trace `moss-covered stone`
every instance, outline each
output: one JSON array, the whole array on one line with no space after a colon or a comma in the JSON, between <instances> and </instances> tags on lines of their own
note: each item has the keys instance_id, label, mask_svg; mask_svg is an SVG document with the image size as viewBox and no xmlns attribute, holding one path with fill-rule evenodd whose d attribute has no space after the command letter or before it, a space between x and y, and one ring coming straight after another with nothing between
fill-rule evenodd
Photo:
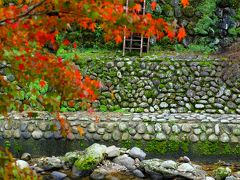
<instances>
[{"instance_id":1,"label":"moss-covered stone","mask_svg":"<svg viewBox=\"0 0 240 180\"><path fill-rule=\"evenodd\" d=\"M104 158L104 154L106 150L106 146L97 144L93 144L93 145L89 147L86 149L84 154L79 156L77 160L75 161L74 166L75 166L77 170L82 171L86 171L94 169Z\"/></svg>"}]
</instances>

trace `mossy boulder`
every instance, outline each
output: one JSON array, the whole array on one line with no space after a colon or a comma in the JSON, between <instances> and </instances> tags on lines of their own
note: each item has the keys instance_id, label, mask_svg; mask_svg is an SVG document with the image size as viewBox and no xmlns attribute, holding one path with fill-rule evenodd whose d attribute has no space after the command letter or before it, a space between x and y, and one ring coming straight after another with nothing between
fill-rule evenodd
<instances>
[{"instance_id":1,"label":"mossy boulder","mask_svg":"<svg viewBox=\"0 0 240 180\"><path fill-rule=\"evenodd\" d=\"M77 173L74 173L79 175L79 176L88 174L85 172L91 172L104 158L106 150L106 146L95 143L89 147L84 151L84 154L80 155L76 161L75 160L74 167L74 171Z\"/></svg>"},{"instance_id":2,"label":"mossy boulder","mask_svg":"<svg viewBox=\"0 0 240 180\"><path fill-rule=\"evenodd\" d=\"M228 176L230 176L232 171L231 170L229 167L220 167L218 168L214 171L215 175L215 179L218 180L222 180L226 178Z\"/></svg>"},{"instance_id":3,"label":"mossy boulder","mask_svg":"<svg viewBox=\"0 0 240 180\"><path fill-rule=\"evenodd\" d=\"M79 157L83 155L85 153L82 151L73 151L75 152L70 152L66 153L64 157L63 158L64 163L69 166L71 167Z\"/></svg>"}]
</instances>

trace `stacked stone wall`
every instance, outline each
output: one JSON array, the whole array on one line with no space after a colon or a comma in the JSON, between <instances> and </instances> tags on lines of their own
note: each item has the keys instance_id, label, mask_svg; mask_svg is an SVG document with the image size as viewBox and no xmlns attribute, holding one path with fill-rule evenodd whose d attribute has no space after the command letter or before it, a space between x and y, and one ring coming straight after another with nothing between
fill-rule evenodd
<instances>
[{"instance_id":1,"label":"stacked stone wall","mask_svg":"<svg viewBox=\"0 0 240 180\"><path fill-rule=\"evenodd\" d=\"M232 114L236 113L240 113L240 98L239 69L239 65L227 60L211 59L206 59L195 57L182 59L179 57L164 56L158 57L153 56L142 58L120 58L106 61L98 60L91 60L86 64L80 66L81 69L86 70L85 73L96 79L100 80L104 86L101 91L98 103L95 103L95 107L102 111L103 110L115 111L120 109L124 109L130 112L158 112L183 113L187 112Z\"/></svg>"},{"instance_id":2,"label":"stacked stone wall","mask_svg":"<svg viewBox=\"0 0 240 180\"><path fill-rule=\"evenodd\" d=\"M233 155L237 158L240 154L240 149L239 145L240 137L240 115L222 115L196 114L169 114L147 113L96 113L90 114L86 112L72 113L65 113L60 115L67 119L71 130L66 137L61 136L60 123L50 115L43 112L31 113L31 115L38 114L33 117L29 117L29 113L25 112L23 113L12 113L8 118L0 122L0 141L3 147L6 142L10 143L14 151L30 152L36 155L57 152L65 153L68 151L78 149L85 145L95 142L100 142L104 144L113 144L120 145L124 147L131 147L135 144L152 153L159 154L177 153L180 151L184 154L192 153L197 155ZM82 129L80 134L79 128Z\"/></svg>"}]
</instances>

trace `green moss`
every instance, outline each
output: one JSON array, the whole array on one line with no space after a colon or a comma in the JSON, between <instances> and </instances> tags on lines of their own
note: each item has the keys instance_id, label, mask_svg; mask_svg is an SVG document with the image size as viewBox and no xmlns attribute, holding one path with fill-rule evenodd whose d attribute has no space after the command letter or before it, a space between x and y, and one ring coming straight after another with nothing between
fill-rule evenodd
<instances>
[{"instance_id":1,"label":"green moss","mask_svg":"<svg viewBox=\"0 0 240 180\"><path fill-rule=\"evenodd\" d=\"M213 65L213 61L200 61L198 64L201 66L211 67Z\"/></svg>"},{"instance_id":2,"label":"green moss","mask_svg":"<svg viewBox=\"0 0 240 180\"><path fill-rule=\"evenodd\" d=\"M145 90L145 95L147 98L151 98L155 97L154 90L147 90L146 92Z\"/></svg>"},{"instance_id":3,"label":"green moss","mask_svg":"<svg viewBox=\"0 0 240 180\"><path fill-rule=\"evenodd\" d=\"M131 146L132 148L132 142L129 140L125 140L120 142L120 147L127 148L128 150Z\"/></svg>"},{"instance_id":4,"label":"green moss","mask_svg":"<svg viewBox=\"0 0 240 180\"><path fill-rule=\"evenodd\" d=\"M203 141L205 142L198 142L193 145L192 148L193 153L203 155L240 155L240 145L235 145L227 143L215 142Z\"/></svg>"},{"instance_id":5,"label":"green moss","mask_svg":"<svg viewBox=\"0 0 240 180\"><path fill-rule=\"evenodd\" d=\"M129 140L120 142L120 146L128 149L134 146L136 146L140 148L145 150L146 152L156 154L173 154L177 153L184 154L191 153L196 156L204 156L225 155L240 155L240 145L236 145L232 144L217 142L211 142L207 141L194 143L187 141L173 140L163 141L159 141L155 139L148 141L131 141Z\"/></svg>"},{"instance_id":6,"label":"green moss","mask_svg":"<svg viewBox=\"0 0 240 180\"><path fill-rule=\"evenodd\" d=\"M97 164L95 160L96 159L94 159L90 156L86 158L85 157L84 161L77 160L74 165L79 169L77 170L90 170L94 168Z\"/></svg>"}]
</instances>

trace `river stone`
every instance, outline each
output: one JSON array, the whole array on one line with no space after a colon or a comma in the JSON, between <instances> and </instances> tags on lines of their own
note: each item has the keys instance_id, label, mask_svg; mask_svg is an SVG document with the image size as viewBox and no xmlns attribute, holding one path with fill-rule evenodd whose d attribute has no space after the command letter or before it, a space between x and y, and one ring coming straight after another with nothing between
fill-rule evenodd
<instances>
[{"instance_id":1,"label":"river stone","mask_svg":"<svg viewBox=\"0 0 240 180\"><path fill-rule=\"evenodd\" d=\"M189 137L189 138L191 142L195 142L199 141L199 139L197 135L193 134L192 133Z\"/></svg>"},{"instance_id":2,"label":"river stone","mask_svg":"<svg viewBox=\"0 0 240 180\"><path fill-rule=\"evenodd\" d=\"M16 137L18 140L21 136L21 131L18 129L17 129L13 131L13 135L15 139Z\"/></svg>"},{"instance_id":3,"label":"river stone","mask_svg":"<svg viewBox=\"0 0 240 180\"><path fill-rule=\"evenodd\" d=\"M204 107L204 104L195 104L195 108L198 109L204 109L205 105Z\"/></svg>"},{"instance_id":4,"label":"river stone","mask_svg":"<svg viewBox=\"0 0 240 180\"><path fill-rule=\"evenodd\" d=\"M106 151L107 157L112 158L112 157L116 157L120 155L120 148L117 147L113 145L114 146L111 146L107 147Z\"/></svg>"},{"instance_id":5,"label":"river stone","mask_svg":"<svg viewBox=\"0 0 240 180\"><path fill-rule=\"evenodd\" d=\"M191 130L191 125L190 124L186 124L186 123L182 125L182 131L186 132L190 132Z\"/></svg>"},{"instance_id":6,"label":"river stone","mask_svg":"<svg viewBox=\"0 0 240 180\"><path fill-rule=\"evenodd\" d=\"M113 140L117 141L120 140L121 136L121 135L120 131L116 130L115 130L112 135Z\"/></svg>"},{"instance_id":7,"label":"river stone","mask_svg":"<svg viewBox=\"0 0 240 180\"><path fill-rule=\"evenodd\" d=\"M107 170L106 170L103 168L98 168L96 169L91 173L90 178L94 180L101 180L105 179L105 177L107 174L108 173Z\"/></svg>"},{"instance_id":8,"label":"river stone","mask_svg":"<svg viewBox=\"0 0 240 180\"><path fill-rule=\"evenodd\" d=\"M224 179L226 180L238 180L239 178L233 176L229 176Z\"/></svg>"},{"instance_id":9,"label":"river stone","mask_svg":"<svg viewBox=\"0 0 240 180\"><path fill-rule=\"evenodd\" d=\"M233 130L233 134L238 136L239 134L240 136L240 130L239 126L235 127Z\"/></svg>"},{"instance_id":10,"label":"river stone","mask_svg":"<svg viewBox=\"0 0 240 180\"><path fill-rule=\"evenodd\" d=\"M218 139L218 137L214 134L213 134L209 136L208 139L208 140L212 142L216 142Z\"/></svg>"},{"instance_id":11,"label":"river stone","mask_svg":"<svg viewBox=\"0 0 240 180\"><path fill-rule=\"evenodd\" d=\"M112 137L110 133L105 133L102 137L104 141L109 141L111 138Z\"/></svg>"},{"instance_id":12,"label":"river stone","mask_svg":"<svg viewBox=\"0 0 240 180\"><path fill-rule=\"evenodd\" d=\"M63 167L63 163L61 159L57 157L53 156L54 157L47 157L43 159L42 167L43 169L48 171L49 170L54 169L58 169Z\"/></svg>"},{"instance_id":13,"label":"river stone","mask_svg":"<svg viewBox=\"0 0 240 180\"><path fill-rule=\"evenodd\" d=\"M182 163L184 164L179 165L177 168L178 171L185 172L189 172L193 173L195 170L195 169L191 164L187 163Z\"/></svg>"},{"instance_id":14,"label":"river stone","mask_svg":"<svg viewBox=\"0 0 240 180\"><path fill-rule=\"evenodd\" d=\"M92 133L96 132L96 124L95 123L91 123L88 127L88 132Z\"/></svg>"},{"instance_id":15,"label":"river stone","mask_svg":"<svg viewBox=\"0 0 240 180\"><path fill-rule=\"evenodd\" d=\"M144 178L145 177L143 173L143 172L138 169L134 170L132 173L136 176L142 178Z\"/></svg>"},{"instance_id":16,"label":"river stone","mask_svg":"<svg viewBox=\"0 0 240 180\"><path fill-rule=\"evenodd\" d=\"M28 168L30 167L28 163L26 161L22 160L18 160L17 159L16 164L18 167L19 168L21 169Z\"/></svg>"},{"instance_id":17,"label":"river stone","mask_svg":"<svg viewBox=\"0 0 240 180\"><path fill-rule=\"evenodd\" d=\"M21 131L25 131L27 128L28 124L26 123L21 123L20 125L20 129Z\"/></svg>"},{"instance_id":18,"label":"river stone","mask_svg":"<svg viewBox=\"0 0 240 180\"><path fill-rule=\"evenodd\" d=\"M31 155L28 153L23 153L21 157L21 160L27 161L31 160Z\"/></svg>"},{"instance_id":19,"label":"river stone","mask_svg":"<svg viewBox=\"0 0 240 180\"><path fill-rule=\"evenodd\" d=\"M74 164L75 170L74 168L74 173L79 175L80 176L84 175L89 174L91 170L92 170L104 159L104 155L106 151L106 146L95 143L86 149L85 150L83 155L79 156L77 160L76 160Z\"/></svg>"},{"instance_id":20,"label":"river stone","mask_svg":"<svg viewBox=\"0 0 240 180\"><path fill-rule=\"evenodd\" d=\"M229 136L225 133L223 133L220 137L220 141L225 143L230 141L230 140Z\"/></svg>"},{"instance_id":21,"label":"river stone","mask_svg":"<svg viewBox=\"0 0 240 180\"><path fill-rule=\"evenodd\" d=\"M173 125L172 128L173 133L174 133L178 134L180 131L180 129L178 125Z\"/></svg>"},{"instance_id":22,"label":"river stone","mask_svg":"<svg viewBox=\"0 0 240 180\"><path fill-rule=\"evenodd\" d=\"M156 139L161 141L166 140L167 137L166 136L164 133L157 133L156 135Z\"/></svg>"},{"instance_id":23,"label":"river stone","mask_svg":"<svg viewBox=\"0 0 240 180\"><path fill-rule=\"evenodd\" d=\"M54 177L54 180L62 180L66 177L68 176L64 173L58 171L54 171L50 174Z\"/></svg>"},{"instance_id":24,"label":"river stone","mask_svg":"<svg viewBox=\"0 0 240 180\"><path fill-rule=\"evenodd\" d=\"M151 159L147 160L144 160L140 163L140 167L145 170L146 173L150 174L150 175L152 178L158 176L158 178L159 179L165 179L169 178L174 179L174 178L179 177L190 179L205 179L205 175L200 170L193 168L190 164L186 163L181 164L178 168L180 171L169 168L171 169L168 169L161 166L161 165L163 161L159 159ZM162 175L164 177L161 177L158 175ZM187 164L189 165L186 165Z\"/></svg>"},{"instance_id":25,"label":"river stone","mask_svg":"<svg viewBox=\"0 0 240 180\"><path fill-rule=\"evenodd\" d=\"M220 128L219 124L216 124L214 128L215 130L215 134L218 135L220 134Z\"/></svg>"},{"instance_id":26,"label":"river stone","mask_svg":"<svg viewBox=\"0 0 240 180\"><path fill-rule=\"evenodd\" d=\"M130 136L128 132L124 132L122 135L121 140L125 140L124 141L129 139L129 135Z\"/></svg>"},{"instance_id":27,"label":"river stone","mask_svg":"<svg viewBox=\"0 0 240 180\"><path fill-rule=\"evenodd\" d=\"M23 131L25 132L21 132L21 136L25 139L29 139L31 137L31 133L27 131Z\"/></svg>"},{"instance_id":28,"label":"river stone","mask_svg":"<svg viewBox=\"0 0 240 180\"><path fill-rule=\"evenodd\" d=\"M169 105L165 102L161 102L160 104L160 108L167 108Z\"/></svg>"},{"instance_id":29,"label":"river stone","mask_svg":"<svg viewBox=\"0 0 240 180\"><path fill-rule=\"evenodd\" d=\"M213 177L208 176L207 175L206 180L215 180Z\"/></svg>"},{"instance_id":30,"label":"river stone","mask_svg":"<svg viewBox=\"0 0 240 180\"><path fill-rule=\"evenodd\" d=\"M125 166L128 170L132 171L136 169L135 163L134 159L133 159L126 154L125 154L121 156L119 156L113 159L113 162L120 165Z\"/></svg>"},{"instance_id":31,"label":"river stone","mask_svg":"<svg viewBox=\"0 0 240 180\"><path fill-rule=\"evenodd\" d=\"M36 130L32 132L32 137L35 139L41 139L43 136L43 132L39 130Z\"/></svg>"},{"instance_id":32,"label":"river stone","mask_svg":"<svg viewBox=\"0 0 240 180\"><path fill-rule=\"evenodd\" d=\"M121 131L125 131L127 128L127 124L122 122L120 123L119 124L119 130Z\"/></svg>"},{"instance_id":33,"label":"river stone","mask_svg":"<svg viewBox=\"0 0 240 180\"><path fill-rule=\"evenodd\" d=\"M146 153L144 151L137 147L133 147L129 152L129 155L134 158L137 158L141 160L144 160L146 156Z\"/></svg>"},{"instance_id":34,"label":"river stone","mask_svg":"<svg viewBox=\"0 0 240 180\"><path fill-rule=\"evenodd\" d=\"M176 169L177 167L177 163L175 161L171 160L168 160L161 163L162 168L163 167L169 169L169 168L172 169Z\"/></svg>"},{"instance_id":35,"label":"river stone","mask_svg":"<svg viewBox=\"0 0 240 180\"><path fill-rule=\"evenodd\" d=\"M45 131L47 126L47 123L45 122L40 122L38 126L40 130Z\"/></svg>"},{"instance_id":36,"label":"river stone","mask_svg":"<svg viewBox=\"0 0 240 180\"><path fill-rule=\"evenodd\" d=\"M171 126L170 128L169 124L165 123L163 125L162 123L162 128L165 133L168 134L171 132Z\"/></svg>"},{"instance_id":37,"label":"river stone","mask_svg":"<svg viewBox=\"0 0 240 180\"><path fill-rule=\"evenodd\" d=\"M75 151L71 152L68 152L65 154L63 158L64 164L68 165L70 168L74 163L79 157L79 156L83 155L83 152L81 151Z\"/></svg>"},{"instance_id":38,"label":"river stone","mask_svg":"<svg viewBox=\"0 0 240 180\"><path fill-rule=\"evenodd\" d=\"M141 123L137 125L137 132L141 134L145 133L146 129L146 125L143 123Z\"/></svg>"}]
</instances>

